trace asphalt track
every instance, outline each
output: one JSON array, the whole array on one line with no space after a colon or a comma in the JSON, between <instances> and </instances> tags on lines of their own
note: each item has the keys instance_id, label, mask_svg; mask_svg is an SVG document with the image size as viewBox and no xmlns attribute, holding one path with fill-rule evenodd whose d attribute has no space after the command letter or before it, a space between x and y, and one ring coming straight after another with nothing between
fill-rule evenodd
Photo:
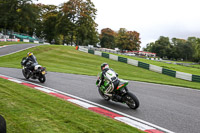
<instances>
[{"instance_id":1,"label":"asphalt track","mask_svg":"<svg viewBox=\"0 0 200 133\"><path fill-rule=\"evenodd\" d=\"M0 56L6 55L12 53L17 52L15 51L20 51L20 50L29 48L41 45L44 45L42 44L17 44L15 45L8 45L4 47L0 48Z\"/></svg>"},{"instance_id":2,"label":"asphalt track","mask_svg":"<svg viewBox=\"0 0 200 133\"><path fill-rule=\"evenodd\" d=\"M37 80L29 80L29 81L67 93L77 96L82 98L105 106L121 112L129 115L143 120L159 126L178 133L200 133L200 91L192 89L172 86L155 84L147 83L142 82L130 81L128 86L129 90L135 94L138 98L140 102L140 107L136 110L129 109L126 105L114 102L108 102L103 100L98 93L97 89L95 85L96 77L94 76L79 75L59 73L53 72L48 72L47 76L47 80L43 85ZM0 68L0 74L1 74L25 80L21 72L21 69L9 68ZM6 54L8 54L8 50ZM1 56L1 50L0 53ZM48 71L48 65L47 68Z\"/></svg>"}]
</instances>

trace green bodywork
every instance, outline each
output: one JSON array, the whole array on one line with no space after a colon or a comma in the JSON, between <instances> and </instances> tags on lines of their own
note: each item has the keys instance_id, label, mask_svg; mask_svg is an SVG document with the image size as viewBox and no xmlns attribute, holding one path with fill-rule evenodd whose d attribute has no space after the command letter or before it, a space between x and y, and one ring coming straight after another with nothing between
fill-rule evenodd
<instances>
[{"instance_id":1,"label":"green bodywork","mask_svg":"<svg viewBox=\"0 0 200 133\"><path fill-rule=\"evenodd\" d=\"M120 79L117 80L119 80L119 84L117 88L117 91L122 89L124 87L128 85L128 81ZM110 81L109 80L105 78L104 83L104 84L100 86L100 90L103 92L105 92L105 90L109 87L110 83ZM99 82L99 78L100 80L102 76L102 71L98 76L98 81L97 79L96 84L97 86Z\"/></svg>"}]
</instances>

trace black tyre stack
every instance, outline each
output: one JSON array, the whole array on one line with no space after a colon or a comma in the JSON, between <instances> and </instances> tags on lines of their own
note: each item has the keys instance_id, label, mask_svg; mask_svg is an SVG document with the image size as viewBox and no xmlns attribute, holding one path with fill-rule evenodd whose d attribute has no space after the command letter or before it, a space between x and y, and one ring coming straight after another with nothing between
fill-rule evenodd
<instances>
[{"instance_id":1,"label":"black tyre stack","mask_svg":"<svg viewBox=\"0 0 200 133\"><path fill-rule=\"evenodd\" d=\"M0 133L6 133L6 122L4 118L2 118L4 117L0 115Z\"/></svg>"}]
</instances>

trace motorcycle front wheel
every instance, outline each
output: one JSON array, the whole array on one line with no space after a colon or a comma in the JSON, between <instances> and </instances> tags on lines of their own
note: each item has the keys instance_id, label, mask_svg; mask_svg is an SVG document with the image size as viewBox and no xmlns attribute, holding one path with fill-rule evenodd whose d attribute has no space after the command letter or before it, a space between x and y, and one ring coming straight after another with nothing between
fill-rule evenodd
<instances>
[{"instance_id":1,"label":"motorcycle front wheel","mask_svg":"<svg viewBox=\"0 0 200 133\"><path fill-rule=\"evenodd\" d=\"M38 79L41 83L43 83L47 80L46 79L45 75L43 75L41 74Z\"/></svg>"},{"instance_id":2,"label":"motorcycle front wheel","mask_svg":"<svg viewBox=\"0 0 200 133\"><path fill-rule=\"evenodd\" d=\"M24 70L26 69L22 69L23 76L27 79L29 79L29 76L28 76L26 71Z\"/></svg>"},{"instance_id":3,"label":"motorcycle front wheel","mask_svg":"<svg viewBox=\"0 0 200 133\"><path fill-rule=\"evenodd\" d=\"M99 93L104 100L109 101L110 99L110 97L106 95L101 91L99 87L98 88Z\"/></svg>"},{"instance_id":4,"label":"motorcycle front wheel","mask_svg":"<svg viewBox=\"0 0 200 133\"><path fill-rule=\"evenodd\" d=\"M137 97L133 94L129 92L126 93L128 94L124 95L124 100L125 98L124 102L129 106L129 108L133 109L137 109L139 106L139 101Z\"/></svg>"}]
</instances>

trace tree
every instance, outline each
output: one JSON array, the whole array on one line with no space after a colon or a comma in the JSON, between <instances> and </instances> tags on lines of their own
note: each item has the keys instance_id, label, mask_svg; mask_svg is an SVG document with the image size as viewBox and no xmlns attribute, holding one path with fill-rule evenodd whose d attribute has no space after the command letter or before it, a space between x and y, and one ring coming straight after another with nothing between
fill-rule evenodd
<instances>
[{"instance_id":1,"label":"tree","mask_svg":"<svg viewBox=\"0 0 200 133\"><path fill-rule=\"evenodd\" d=\"M143 48L143 51L151 52L155 50L153 50L155 46L155 43L153 42L150 43L149 42L146 46L146 48Z\"/></svg>"},{"instance_id":2,"label":"tree","mask_svg":"<svg viewBox=\"0 0 200 133\"><path fill-rule=\"evenodd\" d=\"M188 38L188 40L173 38L172 39L172 44L174 47L175 51L174 55L175 53L176 57L175 55L176 59L180 58L184 60L192 60L193 51L192 47L194 47L191 45L196 45L193 43L196 43L196 38Z\"/></svg>"},{"instance_id":3,"label":"tree","mask_svg":"<svg viewBox=\"0 0 200 133\"><path fill-rule=\"evenodd\" d=\"M200 38L197 38L195 47L195 51L193 57L194 57L194 61L199 62L200 64Z\"/></svg>"},{"instance_id":4,"label":"tree","mask_svg":"<svg viewBox=\"0 0 200 133\"><path fill-rule=\"evenodd\" d=\"M73 23L71 23L67 16L65 14L59 13L58 19L56 27L57 33L63 35L63 43L70 44L72 45L74 32L73 27L75 27Z\"/></svg>"},{"instance_id":5,"label":"tree","mask_svg":"<svg viewBox=\"0 0 200 133\"><path fill-rule=\"evenodd\" d=\"M124 28L120 28L117 34L116 41L116 43L119 49L123 50L121 51L125 50L125 47L123 47L127 44L126 35L127 30Z\"/></svg>"},{"instance_id":6,"label":"tree","mask_svg":"<svg viewBox=\"0 0 200 133\"><path fill-rule=\"evenodd\" d=\"M32 4L32 0L0 0L0 16L1 14L0 21L0 28L17 31L17 32L26 33L32 35L34 31L35 27L35 23L37 18L37 9L33 3Z\"/></svg>"},{"instance_id":7,"label":"tree","mask_svg":"<svg viewBox=\"0 0 200 133\"><path fill-rule=\"evenodd\" d=\"M46 40L50 43L52 42L52 40L56 39L57 35L56 31L57 17L58 15L57 6L51 5L44 5L42 11L43 9L42 19L43 29L43 33Z\"/></svg>"},{"instance_id":8,"label":"tree","mask_svg":"<svg viewBox=\"0 0 200 133\"><path fill-rule=\"evenodd\" d=\"M17 11L18 7L18 3L20 3L16 0L0 0L0 17L1 15L0 20L0 28L12 30L14 30L14 27L18 26L18 21L17 23L18 19L17 21L18 14Z\"/></svg>"},{"instance_id":9,"label":"tree","mask_svg":"<svg viewBox=\"0 0 200 133\"><path fill-rule=\"evenodd\" d=\"M124 46L126 50L132 50L130 51L134 50L137 50L137 52L140 48L140 44L141 42L139 36L140 34L138 32L134 31L129 31L126 33L127 37L127 41L128 43Z\"/></svg>"},{"instance_id":10,"label":"tree","mask_svg":"<svg viewBox=\"0 0 200 133\"><path fill-rule=\"evenodd\" d=\"M191 54L191 59L190 60L198 62L200 61L200 39L195 37L190 37L187 39L187 43L190 45L190 49L192 56Z\"/></svg>"},{"instance_id":11,"label":"tree","mask_svg":"<svg viewBox=\"0 0 200 133\"><path fill-rule=\"evenodd\" d=\"M138 50L140 49L140 45L141 41L140 43L139 33L135 31L128 31L124 28L120 28L120 29L117 34L116 41L118 47L122 50Z\"/></svg>"},{"instance_id":12,"label":"tree","mask_svg":"<svg viewBox=\"0 0 200 133\"><path fill-rule=\"evenodd\" d=\"M47 39L47 40L50 44L52 40L56 39L57 34L56 33L56 29L57 15L55 14L49 14L49 16L47 16L44 20L43 24L44 26L44 30L43 31L45 39Z\"/></svg>"},{"instance_id":13,"label":"tree","mask_svg":"<svg viewBox=\"0 0 200 133\"><path fill-rule=\"evenodd\" d=\"M77 38L79 38L78 42L83 45L92 44L94 45L95 44L98 42L97 30L96 29L97 25L94 20L95 20L96 16L97 9L96 11L94 4L90 1L92 0L86 0L85 2L83 1L81 2L80 11L80 16L76 24L78 25L77 32Z\"/></svg>"},{"instance_id":14,"label":"tree","mask_svg":"<svg viewBox=\"0 0 200 133\"><path fill-rule=\"evenodd\" d=\"M70 34L71 38L71 44L73 40L74 42L74 35L76 40L76 44L81 45L86 45L90 43L94 44L98 42L98 36L96 29L97 25L94 20L95 20L96 10L93 3L92 4L91 0L84 0L86 1L80 0L70 0L66 3L64 3L61 7L61 11L60 9L61 14L66 14L61 16L66 17L70 20L69 21L71 26L72 27L66 28L66 32L68 32L68 37Z\"/></svg>"},{"instance_id":15,"label":"tree","mask_svg":"<svg viewBox=\"0 0 200 133\"><path fill-rule=\"evenodd\" d=\"M115 38L116 34L113 30L109 28L106 28L101 30L100 39L100 43L101 47L110 48L115 48Z\"/></svg>"}]
</instances>

